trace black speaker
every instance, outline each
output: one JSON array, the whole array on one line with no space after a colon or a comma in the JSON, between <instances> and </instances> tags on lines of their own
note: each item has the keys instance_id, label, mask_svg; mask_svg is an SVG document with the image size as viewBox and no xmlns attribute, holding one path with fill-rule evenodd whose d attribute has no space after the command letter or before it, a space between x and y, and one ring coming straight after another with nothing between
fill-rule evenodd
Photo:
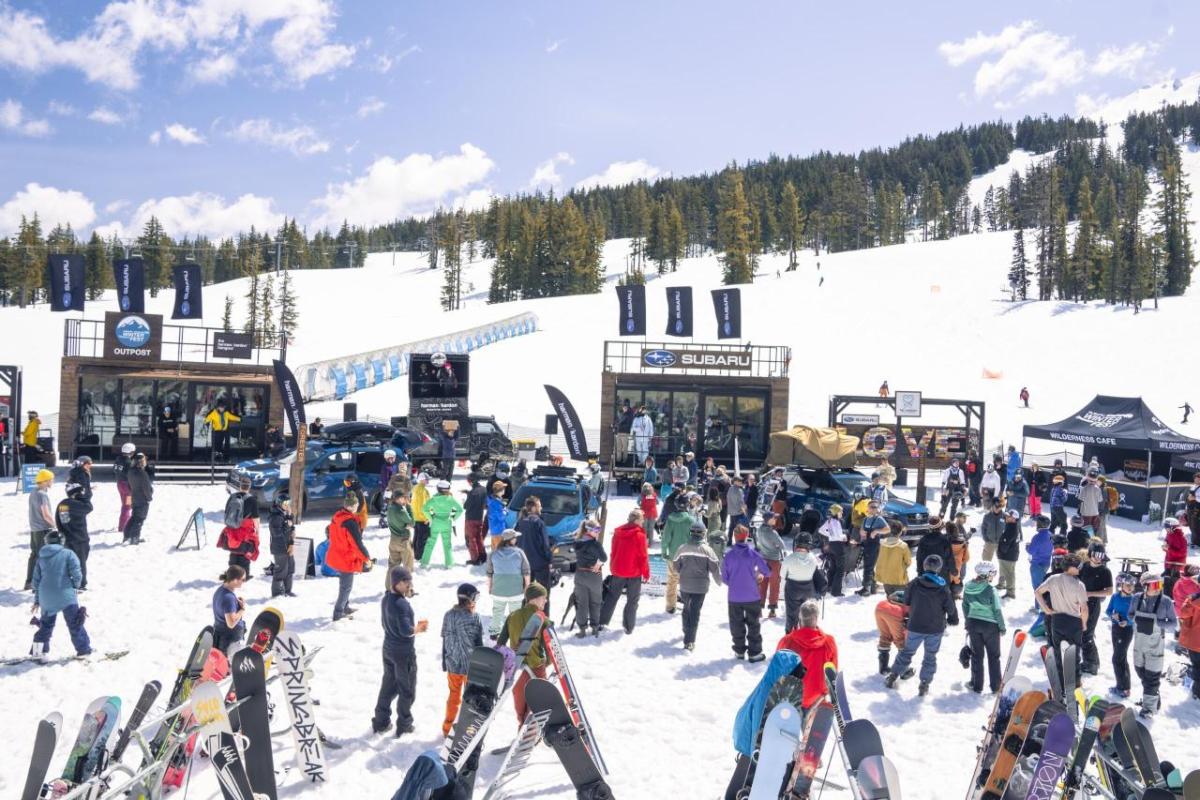
<instances>
[{"instance_id":1,"label":"black speaker","mask_svg":"<svg viewBox=\"0 0 1200 800\"><path fill-rule=\"evenodd\" d=\"M348 422L357 421L357 403L353 402L343 403L343 421Z\"/></svg>"},{"instance_id":2,"label":"black speaker","mask_svg":"<svg viewBox=\"0 0 1200 800\"><path fill-rule=\"evenodd\" d=\"M390 419L390 424L394 427L399 428L408 427L407 416L392 416Z\"/></svg>"},{"instance_id":3,"label":"black speaker","mask_svg":"<svg viewBox=\"0 0 1200 800\"><path fill-rule=\"evenodd\" d=\"M558 434L558 416L555 414L549 414L545 416L544 433L548 435L554 435Z\"/></svg>"}]
</instances>

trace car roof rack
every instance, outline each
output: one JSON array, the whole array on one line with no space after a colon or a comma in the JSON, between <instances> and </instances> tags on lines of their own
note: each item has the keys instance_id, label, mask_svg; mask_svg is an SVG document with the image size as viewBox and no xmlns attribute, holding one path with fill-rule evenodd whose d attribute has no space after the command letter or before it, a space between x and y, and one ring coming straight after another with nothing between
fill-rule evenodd
<instances>
[{"instance_id":1,"label":"car roof rack","mask_svg":"<svg viewBox=\"0 0 1200 800\"><path fill-rule=\"evenodd\" d=\"M540 465L535 467L532 473L532 477L547 477L576 479L578 476L574 468L562 466Z\"/></svg>"}]
</instances>

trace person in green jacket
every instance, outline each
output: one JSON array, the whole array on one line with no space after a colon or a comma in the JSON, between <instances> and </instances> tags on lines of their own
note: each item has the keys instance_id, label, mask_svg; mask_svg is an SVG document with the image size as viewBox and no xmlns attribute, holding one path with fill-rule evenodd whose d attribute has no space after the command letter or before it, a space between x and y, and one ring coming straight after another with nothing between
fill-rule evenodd
<instances>
[{"instance_id":1,"label":"person in green jacket","mask_svg":"<svg viewBox=\"0 0 1200 800\"><path fill-rule=\"evenodd\" d=\"M1000 647L1005 628L999 597L991 582L997 573L997 567L993 562L983 561L975 566L976 577L965 585L962 598L963 616L969 644L971 677L967 687L973 692L981 694L983 681L983 661L986 653L990 688L993 693L999 691L1001 680Z\"/></svg>"},{"instance_id":2,"label":"person in green jacket","mask_svg":"<svg viewBox=\"0 0 1200 800\"><path fill-rule=\"evenodd\" d=\"M453 566L452 543L454 521L464 513L463 506L450 493L450 482L444 479L437 482L437 493L426 502L423 509L430 521L430 536L425 546L421 561L423 568L429 566L437 541L441 539L444 556L444 566L448 568Z\"/></svg>"},{"instance_id":3,"label":"person in green jacket","mask_svg":"<svg viewBox=\"0 0 1200 800\"><path fill-rule=\"evenodd\" d=\"M412 532L411 527L414 521L411 511L408 492L398 488L391 496L386 515L387 525L390 533L387 577L395 566L402 565L411 573L413 571L415 558L412 545Z\"/></svg>"},{"instance_id":4,"label":"person in green jacket","mask_svg":"<svg viewBox=\"0 0 1200 800\"><path fill-rule=\"evenodd\" d=\"M679 576L674 566L674 562L677 552L681 546L689 541L692 522L692 517L686 510L686 505L680 502L668 516L663 530L661 546L661 554L667 565L666 610L669 614L675 614L679 583Z\"/></svg>"}]
</instances>

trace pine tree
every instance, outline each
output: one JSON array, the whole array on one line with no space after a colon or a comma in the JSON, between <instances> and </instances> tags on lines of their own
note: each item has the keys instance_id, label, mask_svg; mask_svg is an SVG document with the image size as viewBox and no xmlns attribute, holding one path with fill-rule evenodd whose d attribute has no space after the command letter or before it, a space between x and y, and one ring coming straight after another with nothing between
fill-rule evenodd
<instances>
[{"instance_id":1,"label":"pine tree","mask_svg":"<svg viewBox=\"0 0 1200 800\"><path fill-rule=\"evenodd\" d=\"M258 341L260 302L259 304L260 281L260 275L262 260L260 249L253 241L253 230L248 243L244 241L240 247L243 275L248 278L245 298L247 313L244 331L253 335Z\"/></svg>"},{"instance_id":2,"label":"pine tree","mask_svg":"<svg viewBox=\"0 0 1200 800\"><path fill-rule=\"evenodd\" d=\"M1162 187L1155 203L1155 223L1157 234L1161 241L1164 293L1170 296L1183 294L1190 284L1192 269L1195 264L1187 217L1191 193L1183 171L1179 152L1172 138L1164 135L1158 149L1158 168Z\"/></svg>"},{"instance_id":3,"label":"pine tree","mask_svg":"<svg viewBox=\"0 0 1200 800\"><path fill-rule=\"evenodd\" d=\"M21 307L25 307L26 303L37 303L39 290L48 297L49 285L46 273L47 249L38 215L35 213L31 220L22 216L16 244L17 280L18 301Z\"/></svg>"},{"instance_id":4,"label":"pine tree","mask_svg":"<svg viewBox=\"0 0 1200 800\"><path fill-rule=\"evenodd\" d=\"M1019 299L1024 300L1028 299L1029 280L1030 276L1028 261L1026 255L1024 237L1024 229L1018 228L1014 235L1012 265L1009 272L1009 282L1013 292L1013 300Z\"/></svg>"},{"instance_id":5,"label":"pine tree","mask_svg":"<svg viewBox=\"0 0 1200 800\"><path fill-rule=\"evenodd\" d=\"M112 285L112 265L107 244L103 240L97 232L93 231L87 245L86 254L86 277L87 295L89 300L97 300L104 289Z\"/></svg>"},{"instance_id":6,"label":"pine tree","mask_svg":"<svg viewBox=\"0 0 1200 800\"><path fill-rule=\"evenodd\" d=\"M274 322L275 302L274 272L267 272L264 280L261 280L260 319L260 326L259 347L270 347L274 346L277 335Z\"/></svg>"},{"instance_id":7,"label":"pine tree","mask_svg":"<svg viewBox=\"0 0 1200 800\"><path fill-rule=\"evenodd\" d=\"M1097 221L1092 202L1092 195L1089 178L1085 175L1080 183L1077 202L1079 210L1074 248L1071 256L1072 266L1071 272L1073 277L1070 293L1077 301L1087 301L1100 295L1102 290L1101 258L1097 241Z\"/></svg>"},{"instance_id":8,"label":"pine tree","mask_svg":"<svg viewBox=\"0 0 1200 800\"><path fill-rule=\"evenodd\" d=\"M222 318L222 329L226 332L233 332L232 320L233 308L233 299L230 295L226 294L224 302L224 308Z\"/></svg>"},{"instance_id":9,"label":"pine tree","mask_svg":"<svg viewBox=\"0 0 1200 800\"><path fill-rule=\"evenodd\" d=\"M290 343L294 337L298 326L298 314L295 296L289 269L282 272L282 278L279 293L279 328L286 341Z\"/></svg>"},{"instance_id":10,"label":"pine tree","mask_svg":"<svg viewBox=\"0 0 1200 800\"><path fill-rule=\"evenodd\" d=\"M173 243L156 217L151 216L144 226L142 233L137 240L137 246L144 261L146 284L152 297L157 296L158 291L170 285L173 262Z\"/></svg>"},{"instance_id":11,"label":"pine tree","mask_svg":"<svg viewBox=\"0 0 1200 800\"><path fill-rule=\"evenodd\" d=\"M670 261L672 273L677 269L679 260L685 257L687 242L686 232L681 210L676 203L673 197L668 196L666 216L666 254Z\"/></svg>"},{"instance_id":12,"label":"pine tree","mask_svg":"<svg viewBox=\"0 0 1200 800\"><path fill-rule=\"evenodd\" d=\"M786 181L781 192L780 211L779 248L788 254L788 271L796 270L798 263L798 251L802 245L804 220L795 186L792 181Z\"/></svg>"},{"instance_id":13,"label":"pine tree","mask_svg":"<svg viewBox=\"0 0 1200 800\"><path fill-rule=\"evenodd\" d=\"M448 215L441 228L441 245L444 250L442 298L442 307L446 310L455 310L461 306L462 288L462 267L461 210L455 214Z\"/></svg>"},{"instance_id":14,"label":"pine tree","mask_svg":"<svg viewBox=\"0 0 1200 800\"><path fill-rule=\"evenodd\" d=\"M719 200L718 225L718 245L724 254L720 258L724 268L724 284L752 283L756 263L752 249L750 215L741 172L731 169L723 177Z\"/></svg>"}]
</instances>

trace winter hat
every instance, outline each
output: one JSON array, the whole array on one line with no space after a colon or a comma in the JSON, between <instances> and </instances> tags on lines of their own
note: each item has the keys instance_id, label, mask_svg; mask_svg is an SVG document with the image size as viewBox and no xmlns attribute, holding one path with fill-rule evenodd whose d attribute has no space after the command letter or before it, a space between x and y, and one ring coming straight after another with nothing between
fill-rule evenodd
<instances>
[{"instance_id":1,"label":"winter hat","mask_svg":"<svg viewBox=\"0 0 1200 800\"><path fill-rule=\"evenodd\" d=\"M1072 527L1083 527L1084 523L1083 517L1077 514L1071 517L1069 521Z\"/></svg>"},{"instance_id":2,"label":"winter hat","mask_svg":"<svg viewBox=\"0 0 1200 800\"><path fill-rule=\"evenodd\" d=\"M807 535L803 534L798 534L795 538L793 544L793 549L798 550L802 549L807 551L811 548L811 544Z\"/></svg>"},{"instance_id":3,"label":"winter hat","mask_svg":"<svg viewBox=\"0 0 1200 800\"><path fill-rule=\"evenodd\" d=\"M402 565L397 565L391 569L389 574L391 586L401 582L412 582L412 574L407 568Z\"/></svg>"},{"instance_id":4,"label":"winter hat","mask_svg":"<svg viewBox=\"0 0 1200 800\"><path fill-rule=\"evenodd\" d=\"M450 490L451 486L450 482L446 480L442 479L437 482L436 487L439 492L448 491Z\"/></svg>"},{"instance_id":5,"label":"winter hat","mask_svg":"<svg viewBox=\"0 0 1200 800\"><path fill-rule=\"evenodd\" d=\"M548 592L539 582L533 581L526 589L524 595L525 600L528 601L540 597L548 597Z\"/></svg>"},{"instance_id":6,"label":"winter hat","mask_svg":"<svg viewBox=\"0 0 1200 800\"><path fill-rule=\"evenodd\" d=\"M1173 517L1168 517L1163 520L1163 528L1174 528L1179 526L1179 522L1177 518Z\"/></svg>"},{"instance_id":7,"label":"winter hat","mask_svg":"<svg viewBox=\"0 0 1200 800\"><path fill-rule=\"evenodd\" d=\"M510 528L503 531L500 537L502 542L507 542L516 541L519 535L516 530Z\"/></svg>"},{"instance_id":8,"label":"winter hat","mask_svg":"<svg viewBox=\"0 0 1200 800\"><path fill-rule=\"evenodd\" d=\"M457 597L473 601L479 594L479 590L472 583L463 583L457 588Z\"/></svg>"},{"instance_id":9,"label":"winter hat","mask_svg":"<svg viewBox=\"0 0 1200 800\"><path fill-rule=\"evenodd\" d=\"M928 523L930 530L937 531L943 527L943 521L940 515L931 515L928 520Z\"/></svg>"},{"instance_id":10,"label":"winter hat","mask_svg":"<svg viewBox=\"0 0 1200 800\"><path fill-rule=\"evenodd\" d=\"M36 474L35 479L35 483L40 484L48 481L52 481L54 477L53 473L47 469L41 469Z\"/></svg>"},{"instance_id":11,"label":"winter hat","mask_svg":"<svg viewBox=\"0 0 1200 800\"><path fill-rule=\"evenodd\" d=\"M420 472L417 476L418 483L423 484L427 484L430 478L428 474L424 472Z\"/></svg>"},{"instance_id":12,"label":"winter hat","mask_svg":"<svg viewBox=\"0 0 1200 800\"><path fill-rule=\"evenodd\" d=\"M977 577L982 577L990 578L996 575L997 571L997 567L994 563L987 561L977 563L974 569Z\"/></svg>"},{"instance_id":13,"label":"winter hat","mask_svg":"<svg viewBox=\"0 0 1200 800\"><path fill-rule=\"evenodd\" d=\"M701 538L705 536L707 532L706 526L702 523L698 522L693 522L690 527L690 533L693 538Z\"/></svg>"},{"instance_id":14,"label":"winter hat","mask_svg":"<svg viewBox=\"0 0 1200 800\"><path fill-rule=\"evenodd\" d=\"M941 556L937 554L929 554L924 560L922 564L923 571L933 573L940 573L943 567L944 562Z\"/></svg>"},{"instance_id":15,"label":"winter hat","mask_svg":"<svg viewBox=\"0 0 1200 800\"><path fill-rule=\"evenodd\" d=\"M738 525L733 534L734 541L743 542L747 540L749 536L749 530L744 526Z\"/></svg>"}]
</instances>

